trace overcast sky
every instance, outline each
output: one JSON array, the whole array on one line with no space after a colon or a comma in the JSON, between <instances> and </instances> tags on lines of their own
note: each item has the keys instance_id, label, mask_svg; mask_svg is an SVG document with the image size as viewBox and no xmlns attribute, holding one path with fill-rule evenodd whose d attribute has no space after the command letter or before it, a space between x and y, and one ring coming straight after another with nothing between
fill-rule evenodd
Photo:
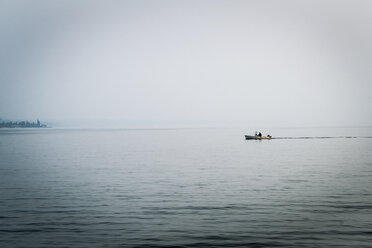
<instances>
[{"instance_id":1,"label":"overcast sky","mask_svg":"<svg viewBox=\"0 0 372 248\"><path fill-rule=\"evenodd\" d=\"M78 120L142 120L165 121L206 121L244 123L254 122L271 123L293 123L300 125L372 125L372 0L300 1L296 0L218 1L49 1L0 1L0 118L7 119Z\"/></svg>"}]
</instances>

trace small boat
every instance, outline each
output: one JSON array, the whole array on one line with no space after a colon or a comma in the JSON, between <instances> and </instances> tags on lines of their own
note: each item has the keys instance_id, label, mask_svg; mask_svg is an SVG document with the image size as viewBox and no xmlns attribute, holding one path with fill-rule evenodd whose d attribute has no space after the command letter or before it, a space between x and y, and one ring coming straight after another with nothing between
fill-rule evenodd
<instances>
[{"instance_id":1,"label":"small boat","mask_svg":"<svg viewBox=\"0 0 372 248\"><path fill-rule=\"evenodd\" d=\"M270 135L266 136L257 136L259 135L255 136L245 135L245 139L248 140L267 140L272 138Z\"/></svg>"}]
</instances>

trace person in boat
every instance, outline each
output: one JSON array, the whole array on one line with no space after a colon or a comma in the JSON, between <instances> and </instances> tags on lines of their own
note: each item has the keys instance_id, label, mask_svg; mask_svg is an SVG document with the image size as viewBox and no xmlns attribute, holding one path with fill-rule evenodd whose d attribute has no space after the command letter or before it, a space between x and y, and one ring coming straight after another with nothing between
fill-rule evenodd
<instances>
[{"instance_id":1,"label":"person in boat","mask_svg":"<svg viewBox=\"0 0 372 248\"><path fill-rule=\"evenodd\" d=\"M259 135L258 134L256 130L255 132L255 136Z\"/></svg>"},{"instance_id":2,"label":"person in boat","mask_svg":"<svg viewBox=\"0 0 372 248\"><path fill-rule=\"evenodd\" d=\"M258 134L259 137L262 137L262 133L260 131Z\"/></svg>"},{"instance_id":3,"label":"person in boat","mask_svg":"<svg viewBox=\"0 0 372 248\"><path fill-rule=\"evenodd\" d=\"M268 134L267 137L269 138L273 137L272 136Z\"/></svg>"}]
</instances>

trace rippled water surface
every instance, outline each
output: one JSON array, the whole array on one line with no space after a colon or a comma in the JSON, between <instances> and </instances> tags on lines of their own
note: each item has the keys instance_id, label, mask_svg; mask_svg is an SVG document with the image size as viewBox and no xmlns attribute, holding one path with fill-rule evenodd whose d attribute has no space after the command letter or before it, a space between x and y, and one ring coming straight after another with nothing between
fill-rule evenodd
<instances>
[{"instance_id":1,"label":"rippled water surface","mask_svg":"<svg viewBox=\"0 0 372 248\"><path fill-rule=\"evenodd\" d=\"M357 129L319 129L285 129L271 130L273 137L353 136L364 138L304 139L244 140L245 130L233 129L117 130L100 130L16 129L0 130L0 247L269 247L372 247L372 138L365 137L372 134L371 128Z\"/></svg>"}]
</instances>

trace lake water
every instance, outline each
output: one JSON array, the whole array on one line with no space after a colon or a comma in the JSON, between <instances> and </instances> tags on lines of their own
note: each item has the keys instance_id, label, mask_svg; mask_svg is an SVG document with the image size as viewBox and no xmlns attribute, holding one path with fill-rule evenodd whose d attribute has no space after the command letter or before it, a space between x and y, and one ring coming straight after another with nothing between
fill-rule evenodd
<instances>
[{"instance_id":1,"label":"lake water","mask_svg":"<svg viewBox=\"0 0 372 248\"><path fill-rule=\"evenodd\" d=\"M302 139L244 140L244 135L256 130L230 129L166 129L160 130L90 129L14 129L0 130L0 247L372 247L372 137L372 128L309 128L269 130L274 137L363 136L359 138Z\"/></svg>"}]
</instances>

